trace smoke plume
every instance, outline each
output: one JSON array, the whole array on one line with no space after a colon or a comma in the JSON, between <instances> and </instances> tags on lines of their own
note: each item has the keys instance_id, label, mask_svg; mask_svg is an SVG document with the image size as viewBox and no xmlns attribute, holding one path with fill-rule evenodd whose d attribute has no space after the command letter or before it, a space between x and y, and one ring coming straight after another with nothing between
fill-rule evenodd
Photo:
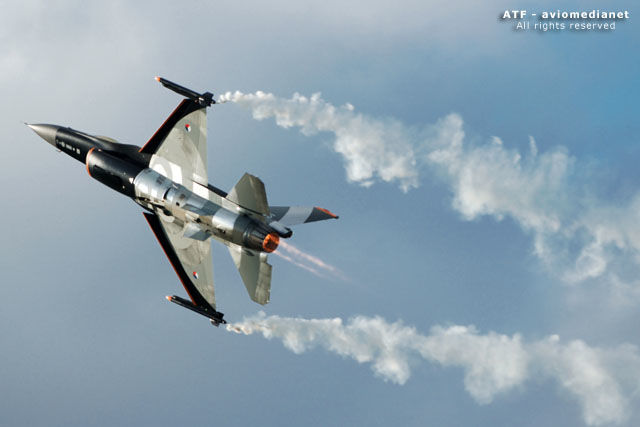
<instances>
[{"instance_id":1,"label":"smoke plume","mask_svg":"<svg viewBox=\"0 0 640 427\"><path fill-rule=\"evenodd\" d=\"M274 254L301 268L302 268L322 278L338 278L346 281L346 276L336 267L325 262L316 256L307 253L287 242L281 241L277 250Z\"/></svg>"},{"instance_id":2,"label":"smoke plume","mask_svg":"<svg viewBox=\"0 0 640 427\"><path fill-rule=\"evenodd\" d=\"M378 179L389 182L397 182L404 191L418 186L418 172L416 158L408 130L402 123L394 119L373 119L354 112L354 108L350 103L337 108L322 99L319 93L306 97L296 93L291 99L278 98L272 94L259 91L253 94L244 94L238 91L234 93L228 92L219 97L221 102L234 102L252 110L254 118L258 120L274 117L278 125L284 128L298 126L304 135L311 135L321 132L332 132L335 136L333 149L343 157L348 180L368 187Z\"/></svg>"},{"instance_id":3,"label":"smoke plume","mask_svg":"<svg viewBox=\"0 0 640 427\"><path fill-rule=\"evenodd\" d=\"M297 127L305 136L327 131L334 136L333 149L344 161L347 181L367 186L379 181L395 183L405 192L419 186L421 175L428 173L441 179L452 192L452 206L465 220L473 220L482 216L491 216L499 221L506 217L512 218L533 240L533 252L550 268L569 284L599 277L621 296L620 300L640 297L640 284L633 279L640 273L640 234L636 231L640 218L640 192L628 198L628 202L608 201L597 196L597 184L587 176L575 174L577 161L562 145L540 153L532 136L527 153L506 147L500 138L494 137L485 144L472 144L466 141L462 116L450 114L434 122L417 127L408 126L396 119L371 117L357 112L350 103L337 107L327 102L317 93L308 98L298 93L287 99L259 91L254 93L228 92L221 97L222 102L233 102L252 111L253 117L258 120L272 118L283 128Z\"/></svg>"},{"instance_id":4,"label":"smoke plume","mask_svg":"<svg viewBox=\"0 0 640 427\"><path fill-rule=\"evenodd\" d=\"M370 366L376 377L402 385L410 378L412 366L422 361L461 368L464 372L464 388L480 404L490 404L497 396L522 387L528 380L541 378L555 381L561 390L571 396L581 407L584 420L589 426L623 422L629 415L630 401L640 380L640 354L635 346L628 345L612 348L591 347L579 340L562 342L556 334L538 341L526 342L518 333L510 336L493 332L481 335L474 326L433 326L428 335L421 334L413 327L405 325L400 321L390 323L380 317L357 316L345 322L341 318L321 319L309 319L266 316L263 311L238 323L227 325L227 330L244 335L260 334L266 338L280 340L287 349L300 354L317 347Z\"/></svg>"}]
</instances>

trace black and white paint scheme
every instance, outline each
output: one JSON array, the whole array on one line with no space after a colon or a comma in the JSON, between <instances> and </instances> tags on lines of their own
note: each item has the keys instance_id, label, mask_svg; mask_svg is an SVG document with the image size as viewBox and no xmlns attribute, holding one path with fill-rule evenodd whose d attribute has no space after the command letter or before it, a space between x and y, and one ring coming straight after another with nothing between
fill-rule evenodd
<instances>
[{"instance_id":1,"label":"black and white paint scheme","mask_svg":"<svg viewBox=\"0 0 640 427\"><path fill-rule=\"evenodd\" d=\"M281 239L293 236L290 226L338 217L328 210L316 207L269 206L263 181L247 172L228 193L208 183L207 170L207 131L206 108L216 103L211 92L199 93L160 77L155 77L160 84L186 97L144 146L122 144L108 137L92 135L66 127L48 124L27 124L37 134L59 150L84 163L90 176L111 188L131 198L146 210L143 214L185 288L190 300L175 296L167 296L168 300L209 318L212 324L226 323L221 312L216 309L210 241L214 239L226 245L252 300L263 305L269 303L272 269L266 255L276 250Z\"/></svg>"}]
</instances>

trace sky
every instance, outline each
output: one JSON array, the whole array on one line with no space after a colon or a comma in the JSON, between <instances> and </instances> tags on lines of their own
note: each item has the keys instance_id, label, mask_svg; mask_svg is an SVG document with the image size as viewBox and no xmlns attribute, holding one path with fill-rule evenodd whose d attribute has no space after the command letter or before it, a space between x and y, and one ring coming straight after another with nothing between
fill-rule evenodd
<instances>
[{"instance_id":1,"label":"sky","mask_svg":"<svg viewBox=\"0 0 640 427\"><path fill-rule=\"evenodd\" d=\"M301 2L278 0L270 2L123 2L37 1L5 2L0 19L0 86L4 135L0 177L5 184L0 315L0 425L251 425L568 425L638 425L640 372L640 280L640 199L638 167L639 36L631 1L607 5L631 14L612 31L514 31L514 22L499 19L505 10L592 10L599 2L405 1ZM185 292L135 204L89 177L81 164L59 153L24 126L22 122L58 124L142 146L181 99L152 80L157 74L227 101L208 110L209 181L229 190L246 171L262 178L272 205L312 205L331 209L340 219L296 227L293 238L269 259L274 268L270 303L263 308L250 301L225 247L213 243L217 305L231 326L214 328L201 317L166 302L163 296Z\"/></svg>"}]
</instances>

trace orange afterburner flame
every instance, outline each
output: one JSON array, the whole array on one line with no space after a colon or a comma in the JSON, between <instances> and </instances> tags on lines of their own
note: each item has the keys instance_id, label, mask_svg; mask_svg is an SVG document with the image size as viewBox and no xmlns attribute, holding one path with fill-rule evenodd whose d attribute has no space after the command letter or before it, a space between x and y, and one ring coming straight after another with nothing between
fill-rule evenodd
<instances>
[{"instance_id":1,"label":"orange afterburner flame","mask_svg":"<svg viewBox=\"0 0 640 427\"><path fill-rule=\"evenodd\" d=\"M280 239L278 235L274 233L270 233L264 238L262 246L264 251L268 253L275 251L278 246L279 242Z\"/></svg>"}]
</instances>

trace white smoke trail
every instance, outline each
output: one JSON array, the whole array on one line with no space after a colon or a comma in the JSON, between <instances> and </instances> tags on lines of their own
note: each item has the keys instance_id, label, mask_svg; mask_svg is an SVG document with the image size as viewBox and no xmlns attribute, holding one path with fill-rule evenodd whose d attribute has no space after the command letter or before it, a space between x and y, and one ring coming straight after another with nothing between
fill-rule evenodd
<instances>
[{"instance_id":1,"label":"white smoke trail","mask_svg":"<svg viewBox=\"0 0 640 427\"><path fill-rule=\"evenodd\" d=\"M432 124L410 128L394 118L373 118L356 112L351 104L336 107L325 101L317 94L307 97L297 94L289 99L258 91L254 93L228 92L220 98L251 110L254 118L260 120L273 117L278 125L285 128L297 126L304 135L330 131L335 136L333 149L344 158L347 180L369 187L377 180L397 183L403 191L419 186L419 174L426 169L436 171L453 192L453 207L468 221L487 214L501 221L506 215L512 218L533 238L535 254L569 283L603 277L613 290L640 298L640 283L624 283L623 277L636 277L640 272L640 233L636 232L640 218L640 192L628 198L628 203L609 202L595 195L598 184L585 175L575 175L576 161L562 146L540 153L534 140L530 137L529 152L522 154L516 150L506 148L496 136L487 144L477 145L466 143L462 117L456 114L450 114ZM632 275L629 271L629 266L635 267Z\"/></svg>"},{"instance_id":2,"label":"white smoke trail","mask_svg":"<svg viewBox=\"0 0 640 427\"><path fill-rule=\"evenodd\" d=\"M320 273L318 269L334 277L346 280L346 276L337 268L328 264L316 256L309 254L288 243L281 241L279 245L279 249L276 254L298 266L308 270L321 277L327 278L327 276ZM290 257L281 253L280 248L290 254Z\"/></svg>"},{"instance_id":3,"label":"white smoke trail","mask_svg":"<svg viewBox=\"0 0 640 427\"><path fill-rule=\"evenodd\" d=\"M581 405L584 420L589 426L623 422L629 416L630 402L640 383L640 353L635 346L628 345L605 349L590 346L579 340L562 343L556 335L537 341L525 342L519 334L509 336L492 332L482 335L472 326L434 326L428 335L420 334L414 327L406 326L400 321L390 323L379 317L356 316L345 323L341 318L323 319L286 318L277 316L266 316L263 311L240 322L227 325L227 330L246 335L258 333L269 339L275 338L281 340L285 347L295 353L300 354L315 347L320 347L339 355L370 365L376 376L398 384L404 384L411 376L411 365L422 360L446 366L455 366L463 368L465 388L479 404L490 404L496 396L522 386L530 378L545 378L554 380Z\"/></svg>"},{"instance_id":4,"label":"white smoke trail","mask_svg":"<svg viewBox=\"0 0 640 427\"><path fill-rule=\"evenodd\" d=\"M274 255L278 256L294 265L295 265L310 272L315 275L322 278L328 278L324 275L319 271L312 267L301 262L295 260L291 257L282 253L280 250L274 251Z\"/></svg>"},{"instance_id":5,"label":"white smoke trail","mask_svg":"<svg viewBox=\"0 0 640 427\"><path fill-rule=\"evenodd\" d=\"M254 118L260 120L274 116L278 125L285 128L300 126L302 134L309 135L324 131L333 132L336 137L333 148L342 155L346 162L347 180L369 186L378 178L388 182L397 181L404 191L418 186L418 174L414 149L411 143L410 133L404 125L395 119L373 119L354 112L354 108L350 103L338 108L324 101L318 92L309 98L296 93L291 99L278 98L272 94L259 91L254 94L245 94L237 91L234 93L228 92L219 97L221 102L230 101L252 109Z\"/></svg>"}]
</instances>

